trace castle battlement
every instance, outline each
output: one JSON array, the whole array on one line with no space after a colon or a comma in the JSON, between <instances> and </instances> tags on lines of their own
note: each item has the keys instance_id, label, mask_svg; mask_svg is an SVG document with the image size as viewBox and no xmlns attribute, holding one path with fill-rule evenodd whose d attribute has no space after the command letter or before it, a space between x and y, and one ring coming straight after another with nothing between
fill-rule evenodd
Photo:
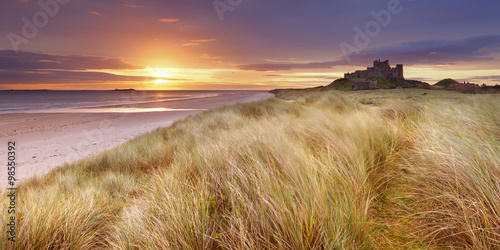
<instances>
[{"instance_id":1,"label":"castle battlement","mask_svg":"<svg viewBox=\"0 0 500 250\"><path fill-rule=\"evenodd\" d=\"M350 79L357 78L380 77L389 77L404 78L403 73L403 64L397 64L396 67L391 68L388 60L384 61L376 60L373 63L373 67L367 67L367 70L358 70L353 73L345 73L343 78Z\"/></svg>"}]
</instances>

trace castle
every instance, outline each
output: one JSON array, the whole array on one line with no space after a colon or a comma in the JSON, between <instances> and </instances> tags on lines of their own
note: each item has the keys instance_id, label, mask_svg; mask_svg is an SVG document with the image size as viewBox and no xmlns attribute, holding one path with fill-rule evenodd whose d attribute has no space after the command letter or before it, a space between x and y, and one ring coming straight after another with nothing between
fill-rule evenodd
<instances>
[{"instance_id":1,"label":"castle","mask_svg":"<svg viewBox=\"0 0 500 250\"><path fill-rule=\"evenodd\" d=\"M376 60L373 63L373 67L368 67L367 70L358 70L353 73L345 73L343 78L350 79L357 78L380 77L389 77L404 78L403 73L403 64L398 64L393 68L390 67L388 60L384 61Z\"/></svg>"}]
</instances>

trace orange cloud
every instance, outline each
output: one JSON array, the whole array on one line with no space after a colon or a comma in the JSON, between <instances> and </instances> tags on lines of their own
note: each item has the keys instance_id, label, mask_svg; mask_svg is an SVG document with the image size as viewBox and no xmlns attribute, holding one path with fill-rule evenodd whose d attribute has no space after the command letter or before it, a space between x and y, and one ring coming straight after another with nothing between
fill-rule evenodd
<instances>
[{"instance_id":1,"label":"orange cloud","mask_svg":"<svg viewBox=\"0 0 500 250\"><path fill-rule=\"evenodd\" d=\"M207 59L220 59L222 58L218 56L214 56L207 54L203 54L198 58Z\"/></svg>"},{"instance_id":2,"label":"orange cloud","mask_svg":"<svg viewBox=\"0 0 500 250\"><path fill-rule=\"evenodd\" d=\"M95 11L93 11L89 13L91 13L91 14L99 16L104 16L100 13Z\"/></svg>"},{"instance_id":3,"label":"orange cloud","mask_svg":"<svg viewBox=\"0 0 500 250\"><path fill-rule=\"evenodd\" d=\"M203 43L217 41L217 39L215 38L200 38L202 39L197 39L188 41L188 42L183 44L182 46L196 46L201 44L199 43Z\"/></svg>"},{"instance_id":4,"label":"orange cloud","mask_svg":"<svg viewBox=\"0 0 500 250\"><path fill-rule=\"evenodd\" d=\"M158 21L163 22L170 22L168 23L172 22L176 22L180 20L178 19L158 19Z\"/></svg>"},{"instance_id":5,"label":"orange cloud","mask_svg":"<svg viewBox=\"0 0 500 250\"><path fill-rule=\"evenodd\" d=\"M184 43L186 44L182 44L182 46L196 46L200 44L198 43Z\"/></svg>"},{"instance_id":6,"label":"orange cloud","mask_svg":"<svg viewBox=\"0 0 500 250\"><path fill-rule=\"evenodd\" d=\"M137 7L142 7L144 6L140 6L133 4L123 4L124 7L136 8Z\"/></svg>"},{"instance_id":7,"label":"orange cloud","mask_svg":"<svg viewBox=\"0 0 500 250\"><path fill-rule=\"evenodd\" d=\"M215 38L202 38L204 39L200 39L192 40L192 42L202 43L205 42L210 42L218 40Z\"/></svg>"}]
</instances>

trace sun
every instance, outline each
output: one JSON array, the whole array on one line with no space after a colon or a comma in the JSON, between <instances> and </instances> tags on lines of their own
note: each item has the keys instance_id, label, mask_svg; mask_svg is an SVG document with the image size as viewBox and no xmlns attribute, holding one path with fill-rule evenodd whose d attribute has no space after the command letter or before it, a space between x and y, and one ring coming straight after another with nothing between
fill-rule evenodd
<instances>
[{"instance_id":1,"label":"sun","mask_svg":"<svg viewBox=\"0 0 500 250\"><path fill-rule=\"evenodd\" d=\"M157 67L151 68L147 68L149 76L154 79L151 80L151 82L155 84L164 84L169 82L169 79L167 78L171 77L171 74L167 71L170 71L166 68L161 68Z\"/></svg>"}]
</instances>

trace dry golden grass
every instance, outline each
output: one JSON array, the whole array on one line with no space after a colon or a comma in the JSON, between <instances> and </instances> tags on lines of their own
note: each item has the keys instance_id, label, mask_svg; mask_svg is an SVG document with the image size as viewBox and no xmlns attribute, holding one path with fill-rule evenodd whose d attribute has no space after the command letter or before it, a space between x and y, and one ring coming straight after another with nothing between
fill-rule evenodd
<instances>
[{"instance_id":1,"label":"dry golden grass","mask_svg":"<svg viewBox=\"0 0 500 250\"><path fill-rule=\"evenodd\" d=\"M88 159L62 167L43 177L29 180L20 186L18 197L18 241L11 245L6 239L6 227L1 227L0 246L4 249L93 249L98 248L135 249L348 249L442 247L467 248L500 248L500 159L499 100L488 96L454 96L459 103L440 103L424 98L406 98L396 91L352 93L310 90L299 92L282 92L277 95L295 102L273 99L247 104L239 104L207 111L137 138L117 148ZM359 98L370 98L378 100L375 106L362 105ZM422 96L419 89L410 96ZM3 195L0 202L6 204L7 198ZM0 223L5 224L5 216L0 218Z\"/></svg>"}]
</instances>

